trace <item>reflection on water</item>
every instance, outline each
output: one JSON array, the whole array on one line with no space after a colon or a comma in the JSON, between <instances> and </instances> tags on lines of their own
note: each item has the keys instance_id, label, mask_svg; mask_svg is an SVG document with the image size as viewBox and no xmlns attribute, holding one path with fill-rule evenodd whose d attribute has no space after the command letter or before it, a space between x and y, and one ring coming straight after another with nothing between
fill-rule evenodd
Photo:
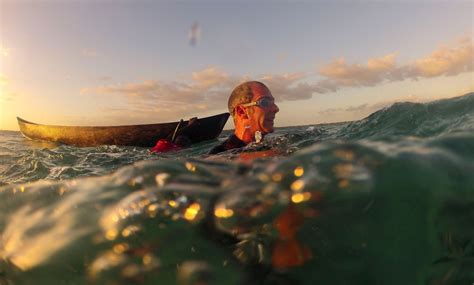
<instances>
[{"instance_id":1,"label":"reflection on water","mask_svg":"<svg viewBox=\"0 0 474 285\"><path fill-rule=\"evenodd\" d=\"M51 142L45 141L35 140L31 140L27 138L21 142L24 143L28 148L37 149L46 149L51 150L56 148L60 145L59 144Z\"/></svg>"}]
</instances>

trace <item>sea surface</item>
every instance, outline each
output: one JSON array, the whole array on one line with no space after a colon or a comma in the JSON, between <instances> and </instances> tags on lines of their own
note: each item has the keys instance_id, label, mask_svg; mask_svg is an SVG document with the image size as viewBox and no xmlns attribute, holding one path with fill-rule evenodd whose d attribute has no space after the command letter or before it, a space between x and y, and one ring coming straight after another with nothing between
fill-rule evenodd
<instances>
[{"instance_id":1,"label":"sea surface","mask_svg":"<svg viewBox=\"0 0 474 285\"><path fill-rule=\"evenodd\" d=\"M261 143L213 156L206 154L218 141L209 141L181 151L155 155L145 148L108 146L82 148L27 140L18 132L0 131L0 284L200 284L465 284L474 285L474 92L463 96L426 103L398 103L378 111L359 121L331 124L279 128ZM231 133L225 131L218 140L222 140Z\"/></svg>"}]
</instances>

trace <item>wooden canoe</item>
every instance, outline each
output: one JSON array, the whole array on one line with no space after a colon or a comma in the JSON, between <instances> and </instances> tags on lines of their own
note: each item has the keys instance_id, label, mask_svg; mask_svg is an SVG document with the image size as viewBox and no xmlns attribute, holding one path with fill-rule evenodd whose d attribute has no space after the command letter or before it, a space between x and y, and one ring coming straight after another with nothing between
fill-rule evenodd
<instances>
[{"instance_id":1,"label":"wooden canoe","mask_svg":"<svg viewBox=\"0 0 474 285\"><path fill-rule=\"evenodd\" d=\"M137 125L115 126L66 126L44 125L33 123L17 117L21 133L28 139L55 142L70 145L85 147L91 146L106 145L134 146L145 147L153 147L159 139L165 138L169 135L174 133L179 122ZM221 133L226 122L229 116L229 112L198 119L198 128L193 128L187 135L192 143L197 143L202 141L214 139ZM189 121L185 121L180 124L180 128L187 125Z\"/></svg>"}]
</instances>

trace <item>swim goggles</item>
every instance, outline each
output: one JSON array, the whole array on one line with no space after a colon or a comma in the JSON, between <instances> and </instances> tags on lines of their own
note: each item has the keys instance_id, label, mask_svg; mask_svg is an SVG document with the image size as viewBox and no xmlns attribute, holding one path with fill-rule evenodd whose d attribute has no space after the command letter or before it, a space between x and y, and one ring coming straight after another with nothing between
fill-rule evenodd
<instances>
[{"instance_id":1,"label":"swim goggles","mask_svg":"<svg viewBox=\"0 0 474 285\"><path fill-rule=\"evenodd\" d=\"M240 106L244 107L257 106L267 109L274 105L274 100L273 98L263 97L256 101L251 102L242 104Z\"/></svg>"}]
</instances>

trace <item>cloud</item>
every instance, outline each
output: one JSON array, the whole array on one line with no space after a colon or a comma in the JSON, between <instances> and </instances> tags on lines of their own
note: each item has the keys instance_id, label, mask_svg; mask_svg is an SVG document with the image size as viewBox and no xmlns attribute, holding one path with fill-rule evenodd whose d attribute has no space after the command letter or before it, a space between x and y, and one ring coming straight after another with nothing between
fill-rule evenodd
<instances>
[{"instance_id":1,"label":"cloud","mask_svg":"<svg viewBox=\"0 0 474 285\"><path fill-rule=\"evenodd\" d=\"M359 64L347 64L344 58L340 58L326 65L322 66L319 70L319 74L325 78L317 84L321 86L324 85L331 86L332 90L336 90L343 87L363 87L372 86L386 82L408 80L415 80L440 76L453 76L465 72L472 72L474 69L474 46L470 37L463 37L450 47L443 46L435 50L431 54L404 65L397 65L395 61L397 55L393 54L389 54L382 57L369 59L365 65Z\"/></svg>"},{"instance_id":2,"label":"cloud","mask_svg":"<svg viewBox=\"0 0 474 285\"><path fill-rule=\"evenodd\" d=\"M17 96L18 98L18 94L13 92L11 92L7 90L1 90L0 93L0 102L10 102L14 101Z\"/></svg>"},{"instance_id":3,"label":"cloud","mask_svg":"<svg viewBox=\"0 0 474 285\"><path fill-rule=\"evenodd\" d=\"M98 54L96 50L92 49L90 49L84 48L83 50L82 48L81 54L86 57L96 57Z\"/></svg>"},{"instance_id":4,"label":"cloud","mask_svg":"<svg viewBox=\"0 0 474 285\"><path fill-rule=\"evenodd\" d=\"M360 112L366 110L368 108L368 104L360 104L362 105L355 106L351 106L345 109L346 112Z\"/></svg>"},{"instance_id":5,"label":"cloud","mask_svg":"<svg viewBox=\"0 0 474 285\"><path fill-rule=\"evenodd\" d=\"M155 104L154 106L144 104L146 105L132 105L127 107L105 108L102 110L103 116L103 123L112 124L117 124L117 122L122 122L125 124L131 124L139 122L142 123L154 123L159 122L174 121L180 118L187 119L194 116L198 116L202 112L202 108L207 108L207 106L200 104L174 105L175 104Z\"/></svg>"},{"instance_id":6,"label":"cloud","mask_svg":"<svg viewBox=\"0 0 474 285\"><path fill-rule=\"evenodd\" d=\"M122 94L130 97L141 98L154 99L179 100L184 97L192 97L195 93L221 87L225 87L232 82L227 74L216 67L211 66L199 71L193 72L192 75L193 82L189 83L172 81L173 82L162 82L155 80L148 80L138 83L133 83L118 85L111 85L94 88L86 88L81 91L81 93L114 94Z\"/></svg>"},{"instance_id":7,"label":"cloud","mask_svg":"<svg viewBox=\"0 0 474 285\"><path fill-rule=\"evenodd\" d=\"M92 94L114 96L119 96L128 100L128 109L132 109L140 113L140 116L160 113L164 117L181 114L205 112L211 110L226 110L228 97L235 86L245 81L252 80L248 76L236 77L230 76L216 67L212 66L192 73L190 82L163 82L155 80L146 80L142 82L125 84L100 86L95 88L86 88L81 90L81 94ZM267 84L278 101L309 99L314 92L314 87L309 84L300 81L306 77L304 73L281 74L269 74L252 79L259 80ZM123 114L124 110L117 111L117 115ZM111 115L113 110L109 109Z\"/></svg>"},{"instance_id":8,"label":"cloud","mask_svg":"<svg viewBox=\"0 0 474 285\"><path fill-rule=\"evenodd\" d=\"M372 113L393 104L397 101L385 101L372 104L364 104L346 107L344 108L330 108L318 111L317 114L326 118L332 116L350 118L350 120L367 116Z\"/></svg>"},{"instance_id":9,"label":"cloud","mask_svg":"<svg viewBox=\"0 0 474 285\"><path fill-rule=\"evenodd\" d=\"M6 86L8 84L8 80L7 77L2 74L0 74L0 86Z\"/></svg>"},{"instance_id":10,"label":"cloud","mask_svg":"<svg viewBox=\"0 0 474 285\"><path fill-rule=\"evenodd\" d=\"M368 59L367 65L353 64L349 65L346 63L344 58L337 59L331 63L320 68L320 74L325 77L332 80L339 85L348 86L372 86L383 81L390 76L390 72L395 68L395 54L390 54L379 58Z\"/></svg>"},{"instance_id":11,"label":"cloud","mask_svg":"<svg viewBox=\"0 0 474 285\"><path fill-rule=\"evenodd\" d=\"M450 47L440 47L428 56L417 60L415 62L411 67L411 77L432 77L445 75L450 76L459 74L465 72L474 71L474 45L471 38L465 37L458 41L458 46Z\"/></svg>"},{"instance_id":12,"label":"cloud","mask_svg":"<svg viewBox=\"0 0 474 285\"><path fill-rule=\"evenodd\" d=\"M17 96L17 94L15 93L7 92L2 94L2 98L0 98L0 101L6 102L10 102L14 101Z\"/></svg>"},{"instance_id":13,"label":"cloud","mask_svg":"<svg viewBox=\"0 0 474 285\"><path fill-rule=\"evenodd\" d=\"M370 104L366 103L358 105L352 105L347 107L335 108L330 108L318 111L318 115L328 116L331 115L339 115L343 114L347 117L355 119L367 116L372 113L399 102L411 102L424 103L446 98L446 96L428 96L428 97L413 95L407 95L409 96L400 97L395 100L385 100ZM470 92L465 92L460 94L452 94L453 97L467 94ZM468 91L472 89L466 89Z\"/></svg>"},{"instance_id":14,"label":"cloud","mask_svg":"<svg viewBox=\"0 0 474 285\"><path fill-rule=\"evenodd\" d=\"M395 101L392 101L388 102L384 102L373 104L364 104L346 107L344 108L330 108L318 111L318 114L323 115L327 115L339 113L353 113L357 114L366 113L371 113L382 108L392 104L396 102Z\"/></svg>"},{"instance_id":15,"label":"cloud","mask_svg":"<svg viewBox=\"0 0 474 285\"><path fill-rule=\"evenodd\" d=\"M202 88L193 88L193 86L185 83L175 82L161 82L153 80L147 80L140 83L132 83L124 85L99 87L95 90L99 94L112 94L125 95L129 100L137 102L154 103L158 102L161 104L173 104L194 103L205 99L205 93L201 95L198 91Z\"/></svg>"},{"instance_id":16,"label":"cloud","mask_svg":"<svg viewBox=\"0 0 474 285\"><path fill-rule=\"evenodd\" d=\"M306 78L306 74L301 72L299 73L289 73L280 75L276 74L268 74L263 76L258 79L267 85L270 89L272 93L278 101L293 100L298 100L307 99L311 98L315 90L314 86L305 82L300 81Z\"/></svg>"},{"instance_id":17,"label":"cloud","mask_svg":"<svg viewBox=\"0 0 474 285\"><path fill-rule=\"evenodd\" d=\"M342 108L329 108L327 109L321 110L317 112L320 115L329 115L331 114L343 112L345 110Z\"/></svg>"},{"instance_id":18,"label":"cloud","mask_svg":"<svg viewBox=\"0 0 474 285\"><path fill-rule=\"evenodd\" d=\"M114 108L104 110L109 117L117 118L126 116L130 118L135 118L139 121L143 121L147 118L154 118L162 120L173 119L177 117L184 117L188 114L196 114L212 110L226 110L228 96L235 85L239 83L238 78L232 78L216 67L212 66L192 73L190 82L164 82L156 80L145 80L141 82L124 84L108 85L91 88L85 88L81 90L81 94L91 94L113 96L127 99L127 108Z\"/></svg>"},{"instance_id":19,"label":"cloud","mask_svg":"<svg viewBox=\"0 0 474 285\"><path fill-rule=\"evenodd\" d=\"M14 101L15 97L17 97L17 93L11 92L8 87L9 81L9 80L5 75L1 74L0 75L0 102L9 102Z\"/></svg>"},{"instance_id":20,"label":"cloud","mask_svg":"<svg viewBox=\"0 0 474 285\"><path fill-rule=\"evenodd\" d=\"M203 88L208 88L216 86L222 86L226 84L229 79L229 76L224 72L219 70L217 67L212 66L197 72L193 72L192 75L192 79L197 82L198 85Z\"/></svg>"},{"instance_id":21,"label":"cloud","mask_svg":"<svg viewBox=\"0 0 474 285\"><path fill-rule=\"evenodd\" d=\"M0 55L6 57L8 57L10 53L11 49L3 47L4 46L0 46Z\"/></svg>"},{"instance_id":22,"label":"cloud","mask_svg":"<svg viewBox=\"0 0 474 285\"><path fill-rule=\"evenodd\" d=\"M395 53L369 59L365 64L349 63L343 58L339 58L320 68L320 74L323 78L318 80L306 73L302 72L279 74L267 74L253 77L245 76L232 76L215 66L209 66L205 68L191 73L189 80L175 81L146 80L124 84L111 84L82 89L80 94L90 94L112 96L127 99L127 108L118 108L105 110L109 116L116 118L126 116L130 118L137 118L137 121L145 121L149 118L165 120L212 111L225 111L228 97L234 87L245 81L252 80L258 80L264 82L270 89L278 102L308 99L315 95L335 92L342 88L373 86L387 82L406 80L416 80L438 76L450 76L473 71L474 54L472 41L468 38L463 38L450 47L440 47L430 54L403 65L397 64ZM361 114L371 112L393 102L384 102L376 105L363 104L346 108L321 110L319 115L342 113Z\"/></svg>"}]
</instances>

